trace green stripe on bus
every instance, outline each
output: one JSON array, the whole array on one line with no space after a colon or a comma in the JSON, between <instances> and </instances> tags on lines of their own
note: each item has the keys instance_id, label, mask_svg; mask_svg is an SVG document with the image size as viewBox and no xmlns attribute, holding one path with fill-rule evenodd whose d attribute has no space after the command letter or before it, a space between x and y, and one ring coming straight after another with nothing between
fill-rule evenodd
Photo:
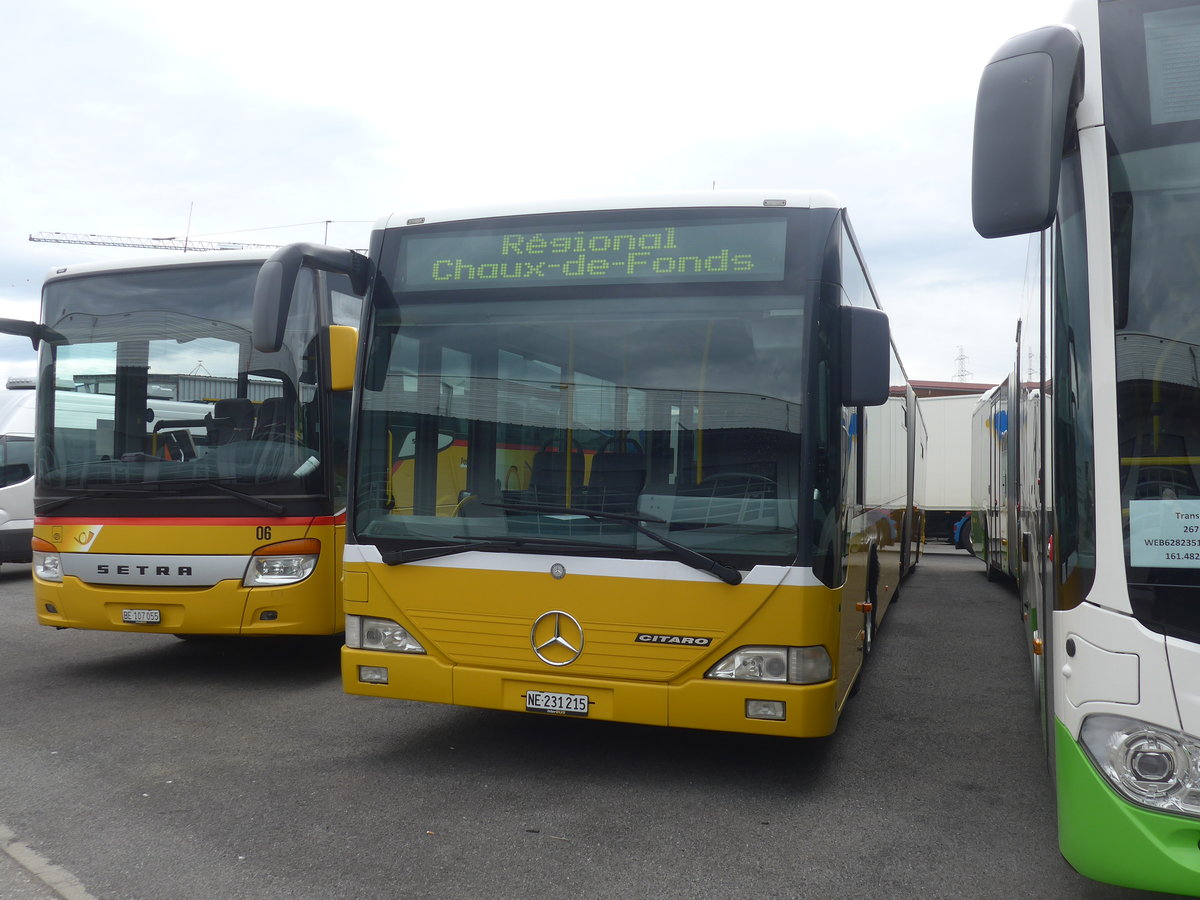
<instances>
[{"instance_id":1,"label":"green stripe on bus","mask_svg":"<svg viewBox=\"0 0 1200 900\"><path fill-rule=\"evenodd\" d=\"M1171 815L1138 807L1118 795L1093 765L1089 757L1061 723L1056 721L1056 748L1059 839L1062 854L1079 873L1095 880L1139 889L1200 896L1200 819Z\"/></svg>"}]
</instances>

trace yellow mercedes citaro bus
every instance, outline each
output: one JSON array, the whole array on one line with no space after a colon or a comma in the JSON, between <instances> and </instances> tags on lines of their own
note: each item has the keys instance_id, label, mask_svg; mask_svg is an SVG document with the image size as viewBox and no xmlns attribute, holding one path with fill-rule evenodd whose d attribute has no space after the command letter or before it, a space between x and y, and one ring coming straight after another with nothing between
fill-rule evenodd
<instances>
[{"instance_id":1,"label":"yellow mercedes citaro bus","mask_svg":"<svg viewBox=\"0 0 1200 900\"><path fill-rule=\"evenodd\" d=\"M916 563L919 528L911 494L925 435L844 208L829 193L712 192L448 212L417 210L384 220L372 234L356 396L345 570L346 645L341 656L344 688L352 694L616 721L793 736L832 733L905 571ZM256 294L258 320L278 322L298 261L267 263ZM254 336L260 350L274 347L274 329Z\"/></svg>"},{"instance_id":2,"label":"yellow mercedes citaro bus","mask_svg":"<svg viewBox=\"0 0 1200 900\"><path fill-rule=\"evenodd\" d=\"M42 323L5 322L0 329L30 336L39 352L32 557L34 602L39 623L57 628L96 629L177 635L336 634L342 630L341 549L344 539L350 392L361 300L347 276L306 271L296 285L278 350L261 354L251 347L253 290L266 253L214 252L55 268L42 287Z\"/></svg>"}]
</instances>

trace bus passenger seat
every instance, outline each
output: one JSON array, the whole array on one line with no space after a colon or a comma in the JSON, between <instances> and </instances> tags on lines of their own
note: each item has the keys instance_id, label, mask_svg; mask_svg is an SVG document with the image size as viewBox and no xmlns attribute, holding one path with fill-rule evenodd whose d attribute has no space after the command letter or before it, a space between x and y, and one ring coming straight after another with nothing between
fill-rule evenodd
<instances>
[{"instance_id":1,"label":"bus passenger seat","mask_svg":"<svg viewBox=\"0 0 1200 900\"><path fill-rule=\"evenodd\" d=\"M636 504L645 482L645 459L641 449L629 441L627 447L622 448L623 452L603 447L592 458L588 487L588 504L599 511L632 513L636 511Z\"/></svg>"},{"instance_id":2,"label":"bus passenger seat","mask_svg":"<svg viewBox=\"0 0 1200 900\"><path fill-rule=\"evenodd\" d=\"M253 435L254 440L290 440L294 438L294 431L291 420L291 408L285 397L269 397L262 401Z\"/></svg>"},{"instance_id":3,"label":"bus passenger seat","mask_svg":"<svg viewBox=\"0 0 1200 900\"><path fill-rule=\"evenodd\" d=\"M223 444L246 439L250 436L254 421L254 410L252 401L247 398L236 397L215 400L211 420L207 427L209 445Z\"/></svg>"},{"instance_id":4,"label":"bus passenger seat","mask_svg":"<svg viewBox=\"0 0 1200 900\"><path fill-rule=\"evenodd\" d=\"M569 455L557 446L545 446L535 454L532 466L530 485L535 501L541 503L563 505L567 503L567 478L569 461L571 489L571 503L578 502L582 493L584 468L585 464L584 457L577 445L572 442L572 447Z\"/></svg>"}]
</instances>

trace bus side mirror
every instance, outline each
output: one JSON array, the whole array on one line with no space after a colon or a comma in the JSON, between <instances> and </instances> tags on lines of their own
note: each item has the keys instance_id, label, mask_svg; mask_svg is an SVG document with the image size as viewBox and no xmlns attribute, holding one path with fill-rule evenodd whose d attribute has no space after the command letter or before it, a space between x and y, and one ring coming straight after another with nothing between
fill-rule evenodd
<instances>
[{"instance_id":1,"label":"bus side mirror","mask_svg":"<svg viewBox=\"0 0 1200 900\"><path fill-rule=\"evenodd\" d=\"M850 408L862 406L878 406L885 403L889 395L891 350L888 316L879 309L864 307L840 306L842 355L841 405Z\"/></svg>"},{"instance_id":2,"label":"bus side mirror","mask_svg":"<svg viewBox=\"0 0 1200 900\"><path fill-rule=\"evenodd\" d=\"M358 329L352 326L334 325L329 327L330 373L330 388L334 391L342 391L351 390L353 386L358 338Z\"/></svg>"},{"instance_id":3,"label":"bus side mirror","mask_svg":"<svg viewBox=\"0 0 1200 900\"><path fill-rule=\"evenodd\" d=\"M305 266L349 276L354 292L360 296L366 293L369 275L369 261L360 254L347 250L309 243L292 243L277 250L261 265L255 284L252 313L252 337L254 348L261 352L277 352L282 346L285 326L299 272Z\"/></svg>"},{"instance_id":4,"label":"bus side mirror","mask_svg":"<svg viewBox=\"0 0 1200 900\"><path fill-rule=\"evenodd\" d=\"M1060 167L1069 120L1083 90L1083 50L1078 33L1064 26L1048 26L1009 39L994 55L981 76L976 105L972 176L972 206L974 227L982 237L991 238L1038 232L1050 226L1056 214Z\"/></svg>"},{"instance_id":5,"label":"bus side mirror","mask_svg":"<svg viewBox=\"0 0 1200 900\"><path fill-rule=\"evenodd\" d=\"M62 336L53 329L39 323L31 321L0 318L0 332L30 339L33 349L38 350L40 341L44 339L57 339L61 340Z\"/></svg>"},{"instance_id":6,"label":"bus side mirror","mask_svg":"<svg viewBox=\"0 0 1200 900\"><path fill-rule=\"evenodd\" d=\"M263 263L257 275L252 302L252 337L254 348L261 352L276 352L282 347L284 328L290 306L295 283L298 276L300 264L287 259L277 259L278 253Z\"/></svg>"}]
</instances>

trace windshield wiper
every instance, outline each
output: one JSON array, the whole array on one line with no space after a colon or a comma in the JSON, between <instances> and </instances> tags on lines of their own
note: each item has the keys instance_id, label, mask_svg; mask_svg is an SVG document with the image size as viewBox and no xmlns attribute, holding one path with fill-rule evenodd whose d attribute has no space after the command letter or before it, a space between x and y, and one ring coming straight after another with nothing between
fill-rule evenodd
<instances>
[{"instance_id":1,"label":"windshield wiper","mask_svg":"<svg viewBox=\"0 0 1200 900\"><path fill-rule=\"evenodd\" d=\"M480 540L448 545L440 545L385 552L381 552L381 559L388 567L410 562L431 559L477 550L487 550L511 546L502 542L494 540Z\"/></svg>"},{"instance_id":2,"label":"windshield wiper","mask_svg":"<svg viewBox=\"0 0 1200 900\"><path fill-rule=\"evenodd\" d=\"M741 572L696 551L668 539L644 527L641 522L652 522L658 524L668 524L666 520L648 515L629 515L576 508L537 504L482 502L486 506L521 512L531 512L548 514L581 516L600 521L615 521L627 523L636 531L670 550L676 559L692 567L710 574L728 584L735 585L742 583Z\"/></svg>"},{"instance_id":3,"label":"windshield wiper","mask_svg":"<svg viewBox=\"0 0 1200 900\"><path fill-rule=\"evenodd\" d=\"M265 498L251 494L216 480L198 479L182 479L142 482L143 487L110 487L98 492L84 487L81 494L70 498L61 498L51 502L54 506L71 500L86 497L112 497L138 494L145 495L176 495L206 487L210 487L253 504L274 515L281 515L286 511L283 506Z\"/></svg>"},{"instance_id":4,"label":"windshield wiper","mask_svg":"<svg viewBox=\"0 0 1200 900\"><path fill-rule=\"evenodd\" d=\"M489 538L446 545L440 545L382 552L381 559L387 565L392 566L404 563L436 558L476 550L498 550L524 545L564 548L595 547L609 548L608 544L575 541L567 539L546 538L519 536L498 536Z\"/></svg>"},{"instance_id":5,"label":"windshield wiper","mask_svg":"<svg viewBox=\"0 0 1200 900\"><path fill-rule=\"evenodd\" d=\"M250 494L216 481L199 481L150 482L157 487L111 487L100 490L81 488L80 493L67 497L60 497L44 501L37 505L36 511L41 514L47 513L65 504L76 500L140 496L154 496L175 495L208 486L251 503L274 515L282 515L285 511L284 507L268 499Z\"/></svg>"},{"instance_id":6,"label":"windshield wiper","mask_svg":"<svg viewBox=\"0 0 1200 900\"><path fill-rule=\"evenodd\" d=\"M81 499L126 497L134 495L155 495L160 492L154 489L138 488L108 488L101 490L97 490L89 488L81 488L81 493L41 501L35 505L35 513L44 514L73 501Z\"/></svg>"},{"instance_id":7,"label":"windshield wiper","mask_svg":"<svg viewBox=\"0 0 1200 900\"><path fill-rule=\"evenodd\" d=\"M282 515L285 511L285 507L266 498L252 494L215 479L191 478L193 479L166 480L146 482L158 486L150 493L173 494L180 494L209 487L251 503L274 515Z\"/></svg>"},{"instance_id":8,"label":"windshield wiper","mask_svg":"<svg viewBox=\"0 0 1200 900\"><path fill-rule=\"evenodd\" d=\"M199 481L196 485L210 485L220 491L247 501L261 508L274 515L282 515L285 511L285 507L265 498L251 494L217 481Z\"/></svg>"}]
</instances>

